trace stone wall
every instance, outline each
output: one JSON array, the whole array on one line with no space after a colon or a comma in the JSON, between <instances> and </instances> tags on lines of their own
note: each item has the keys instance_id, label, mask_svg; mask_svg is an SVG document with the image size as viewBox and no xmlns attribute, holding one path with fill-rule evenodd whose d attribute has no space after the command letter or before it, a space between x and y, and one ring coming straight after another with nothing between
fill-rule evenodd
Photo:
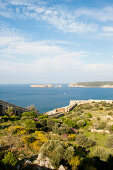
<instances>
[{"instance_id":1,"label":"stone wall","mask_svg":"<svg viewBox=\"0 0 113 170\"><path fill-rule=\"evenodd\" d=\"M95 100L92 99L88 100L70 100L70 105L69 103L70 106L75 104L79 105L82 104L91 103L96 102L94 103L104 102L112 104L113 102L113 100Z\"/></svg>"}]
</instances>

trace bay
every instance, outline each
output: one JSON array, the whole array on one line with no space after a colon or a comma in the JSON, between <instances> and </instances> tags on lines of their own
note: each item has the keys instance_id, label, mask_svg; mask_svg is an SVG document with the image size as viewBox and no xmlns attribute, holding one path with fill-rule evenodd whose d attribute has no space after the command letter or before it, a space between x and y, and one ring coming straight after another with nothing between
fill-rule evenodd
<instances>
[{"instance_id":1,"label":"bay","mask_svg":"<svg viewBox=\"0 0 113 170\"><path fill-rule=\"evenodd\" d=\"M68 85L64 83L62 88L31 88L29 84L25 85L26 84L22 85L18 84L19 85L0 85L0 100L3 100L19 106L25 107L33 104L39 111L41 113L49 111L55 108L62 107L68 105L70 100L89 100L87 99L113 100L113 88L85 88L75 87L77 88L68 87Z\"/></svg>"}]
</instances>

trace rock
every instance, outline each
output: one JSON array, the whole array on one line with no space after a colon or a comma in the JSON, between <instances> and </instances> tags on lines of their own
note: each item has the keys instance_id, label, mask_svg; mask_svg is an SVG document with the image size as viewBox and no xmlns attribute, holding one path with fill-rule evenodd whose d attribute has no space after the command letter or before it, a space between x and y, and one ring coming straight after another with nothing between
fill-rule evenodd
<instances>
[{"instance_id":1,"label":"rock","mask_svg":"<svg viewBox=\"0 0 113 170\"><path fill-rule=\"evenodd\" d=\"M27 165L32 164L32 163L30 160L26 160L25 163Z\"/></svg>"},{"instance_id":2,"label":"rock","mask_svg":"<svg viewBox=\"0 0 113 170\"><path fill-rule=\"evenodd\" d=\"M49 158L47 157L43 158L41 152L38 156L38 157L34 162L34 164L36 164L40 166L41 167L39 168L44 167L52 169L56 169L52 166L52 163L51 163Z\"/></svg>"},{"instance_id":3,"label":"rock","mask_svg":"<svg viewBox=\"0 0 113 170\"><path fill-rule=\"evenodd\" d=\"M64 166L62 165L61 164L58 170L65 170Z\"/></svg>"}]
</instances>

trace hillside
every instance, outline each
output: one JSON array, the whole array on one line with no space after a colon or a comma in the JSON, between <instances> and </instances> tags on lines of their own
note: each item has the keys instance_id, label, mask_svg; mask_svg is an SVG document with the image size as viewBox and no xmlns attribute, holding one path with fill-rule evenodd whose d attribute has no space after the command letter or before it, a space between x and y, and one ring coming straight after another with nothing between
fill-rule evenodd
<instances>
[{"instance_id":1,"label":"hillside","mask_svg":"<svg viewBox=\"0 0 113 170\"><path fill-rule=\"evenodd\" d=\"M61 117L54 116L49 117L43 114L40 115L36 110L32 110L28 112L24 112L20 117L15 115L15 113L13 113L13 109L8 108L3 115L0 115L0 164L1 170L13 169L17 169L18 166L21 169L35 169L41 168L42 170L46 169L44 167L52 169L64 168L65 169L92 170L92 169L96 170L101 169L106 170L113 169L113 103L108 103L104 102L97 103L81 104L77 106L70 112L65 114Z\"/></svg>"},{"instance_id":2,"label":"hillside","mask_svg":"<svg viewBox=\"0 0 113 170\"><path fill-rule=\"evenodd\" d=\"M81 82L73 83L69 84L69 87L98 87L109 88L113 88L113 81L97 81L95 82Z\"/></svg>"}]
</instances>

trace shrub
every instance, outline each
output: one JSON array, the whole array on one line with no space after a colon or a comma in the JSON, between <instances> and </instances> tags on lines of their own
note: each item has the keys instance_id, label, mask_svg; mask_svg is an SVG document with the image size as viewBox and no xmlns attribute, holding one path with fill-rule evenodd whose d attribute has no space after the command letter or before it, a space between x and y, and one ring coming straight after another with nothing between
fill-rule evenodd
<instances>
[{"instance_id":1,"label":"shrub","mask_svg":"<svg viewBox=\"0 0 113 170\"><path fill-rule=\"evenodd\" d=\"M91 113L87 113L88 117L91 118L93 117Z\"/></svg>"},{"instance_id":2,"label":"shrub","mask_svg":"<svg viewBox=\"0 0 113 170\"><path fill-rule=\"evenodd\" d=\"M22 128L24 127L18 126L11 126L8 128L8 132L12 134L16 134L24 129Z\"/></svg>"},{"instance_id":3,"label":"shrub","mask_svg":"<svg viewBox=\"0 0 113 170\"><path fill-rule=\"evenodd\" d=\"M52 118L48 118L47 122L47 126L49 130L52 130L52 128L55 124L55 122Z\"/></svg>"},{"instance_id":4,"label":"shrub","mask_svg":"<svg viewBox=\"0 0 113 170\"><path fill-rule=\"evenodd\" d=\"M105 129L106 125L106 122L101 122L97 125L97 129Z\"/></svg>"},{"instance_id":5,"label":"shrub","mask_svg":"<svg viewBox=\"0 0 113 170\"><path fill-rule=\"evenodd\" d=\"M58 167L61 160L70 161L74 154L74 148L69 146L69 145L62 141L58 140L51 140L45 143L44 144L41 149L41 154L42 152L43 157L49 157L49 158L54 166L57 167Z\"/></svg>"},{"instance_id":6,"label":"shrub","mask_svg":"<svg viewBox=\"0 0 113 170\"><path fill-rule=\"evenodd\" d=\"M94 145L96 143L90 139L88 139L84 134L80 134L76 136L76 140L79 146L85 147L89 147Z\"/></svg>"},{"instance_id":7,"label":"shrub","mask_svg":"<svg viewBox=\"0 0 113 170\"><path fill-rule=\"evenodd\" d=\"M7 165L10 165L15 166L17 164L17 160L15 156L12 152L8 152L8 154L6 154L2 160L3 163Z\"/></svg>"},{"instance_id":8,"label":"shrub","mask_svg":"<svg viewBox=\"0 0 113 170\"><path fill-rule=\"evenodd\" d=\"M35 138L35 142L34 140L30 145L30 147L37 151L39 151L44 142L48 140L47 139L45 135L46 134L40 131L35 131L35 133L33 134Z\"/></svg>"},{"instance_id":9,"label":"shrub","mask_svg":"<svg viewBox=\"0 0 113 170\"><path fill-rule=\"evenodd\" d=\"M85 121L83 120L79 120L77 123L77 125L79 128L85 126Z\"/></svg>"},{"instance_id":10,"label":"shrub","mask_svg":"<svg viewBox=\"0 0 113 170\"><path fill-rule=\"evenodd\" d=\"M38 116L38 119L41 119L48 118L48 115L40 114L42 115Z\"/></svg>"},{"instance_id":11,"label":"shrub","mask_svg":"<svg viewBox=\"0 0 113 170\"><path fill-rule=\"evenodd\" d=\"M25 144L29 146L31 143L35 141L35 137L32 135L27 135L29 136L25 136L21 139L23 140Z\"/></svg>"},{"instance_id":12,"label":"shrub","mask_svg":"<svg viewBox=\"0 0 113 170\"><path fill-rule=\"evenodd\" d=\"M109 112L108 115L112 116L113 114L113 112Z\"/></svg>"},{"instance_id":13,"label":"shrub","mask_svg":"<svg viewBox=\"0 0 113 170\"><path fill-rule=\"evenodd\" d=\"M73 156L70 161L69 163L72 167L72 170L78 169L76 168L80 165L80 161L81 161L79 157L77 156Z\"/></svg>"},{"instance_id":14,"label":"shrub","mask_svg":"<svg viewBox=\"0 0 113 170\"><path fill-rule=\"evenodd\" d=\"M98 108L99 106L100 105L96 103L95 105L94 103L94 107Z\"/></svg>"},{"instance_id":15,"label":"shrub","mask_svg":"<svg viewBox=\"0 0 113 170\"><path fill-rule=\"evenodd\" d=\"M113 125L111 125L109 129L112 133L113 131Z\"/></svg>"},{"instance_id":16,"label":"shrub","mask_svg":"<svg viewBox=\"0 0 113 170\"><path fill-rule=\"evenodd\" d=\"M37 117L37 113L33 111L29 111L31 112L24 112L23 111L22 116L28 117L35 118Z\"/></svg>"},{"instance_id":17,"label":"shrub","mask_svg":"<svg viewBox=\"0 0 113 170\"><path fill-rule=\"evenodd\" d=\"M70 127L74 127L72 128L76 127L76 122L70 119L68 119L64 120L63 124L64 123Z\"/></svg>"},{"instance_id":18,"label":"shrub","mask_svg":"<svg viewBox=\"0 0 113 170\"><path fill-rule=\"evenodd\" d=\"M59 130L60 124L58 123L54 123L56 124L52 127L52 131L57 134L59 134Z\"/></svg>"},{"instance_id":19,"label":"shrub","mask_svg":"<svg viewBox=\"0 0 113 170\"><path fill-rule=\"evenodd\" d=\"M101 107L97 108L100 110L103 110L103 108Z\"/></svg>"},{"instance_id":20,"label":"shrub","mask_svg":"<svg viewBox=\"0 0 113 170\"><path fill-rule=\"evenodd\" d=\"M74 141L76 139L76 135L74 134L69 134L68 137L69 140Z\"/></svg>"},{"instance_id":21,"label":"shrub","mask_svg":"<svg viewBox=\"0 0 113 170\"><path fill-rule=\"evenodd\" d=\"M113 148L113 134L112 134L110 135L109 135L106 142L106 146L110 148Z\"/></svg>"},{"instance_id":22,"label":"shrub","mask_svg":"<svg viewBox=\"0 0 113 170\"><path fill-rule=\"evenodd\" d=\"M14 112L13 107L11 107L9 106L5 111L5 112L8 116L12 116Z\"/></svg>"},{"instance_id":23,"label":"shrub","mask_svg":"<svg viewBox=\"0 0 113 170\"><path fill-rule=\"evenodd\" d=\"M68 133L70 129L67 125L63 124L59 127L58 132L60 135L65 134L67 134Z\"/></svg>"},{"instance_id":24,"label":"shrub","mask_svg":"<svg viewBox=\"0 0 113 170\"><path fill-rule=\"evenodd\" d=\"M24 127L28 129L32 129L35 130L36 128L36 124L34 120L30 119L26 119L24 122Z\"/></svg>"},{"instance_id":25,"label":"shrub","mask_svg":"<svg viewBox=\"0 0 113 170\"><path fill-rule=\"evenodd\" d=\"M99 157L101 159L99 160L107 161L107 160L109 156L109 152L107 152L104 148L100 147L99 147L95 148L95 150L93 152L93 156L95 157Z\"/></svg>"}]
</instances>

